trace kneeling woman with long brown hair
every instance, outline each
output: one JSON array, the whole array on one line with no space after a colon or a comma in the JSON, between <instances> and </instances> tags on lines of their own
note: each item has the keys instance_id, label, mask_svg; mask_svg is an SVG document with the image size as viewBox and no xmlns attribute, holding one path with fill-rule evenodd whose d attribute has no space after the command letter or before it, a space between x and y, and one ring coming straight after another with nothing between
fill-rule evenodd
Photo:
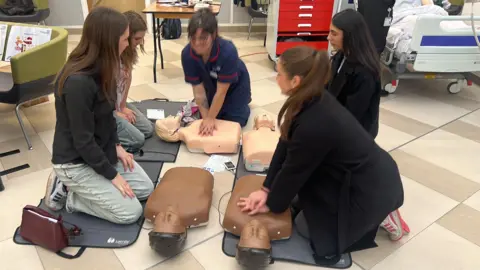
<instances>
[{"instance_id":1,"label":"kneeling woman with long brown hair","mask_svg":"<svg viewBox=\"0 0 480 270\"><path fill-rule=\"evenodd\" d=\"M46 205L53 210L59 210L65 207L68 212L83 212L119 224L133 223L142 215L143 210L139 200L145 200L153 191L153 183L144 171L122 147L118 138L116 124L113 112L115 108L117 80L120 67L120 56L129 43L129 26L126 16L112 9L99 7L91 11L86 18L81 39L77 47L73 50L55 83L55 93L56 125L54 137L52 160L54 170L48 182L45 198Z\"/></svg>"},{"instance_id":2,"label":"kneeling woman with long brown hair","mask_svg":"<svg viewBox=\"0 0 480 270\"><path fill-rule=\"evenodd\" d=\"M335 264L343 253L376 247L375 238L378 227L388 214L403 204L403 188L398 168L391 156L377 145L373 139L350 113L330 94L324 90L324 85L329 79L330 62L327 52L314 50L308 47L296 47L283 52L277 64L277 82L282 92L288 97L278 116L281 135L262 189L252 193L248 198L242 198L238 205L251 214L270 212L281 213L288 209L295 197L299 197L295 207L301 212L296 216L295 221L302 235L309 238L317 260L323 261L327 264Z\"/></svg>"}]
</instances>

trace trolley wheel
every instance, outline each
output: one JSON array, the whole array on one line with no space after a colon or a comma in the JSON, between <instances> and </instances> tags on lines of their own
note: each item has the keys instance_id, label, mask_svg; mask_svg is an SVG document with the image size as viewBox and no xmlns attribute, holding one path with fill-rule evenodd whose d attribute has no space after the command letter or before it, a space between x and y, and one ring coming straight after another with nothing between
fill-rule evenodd
<instances>
[{"instance_id":1,"label":"trolley wheel","mask_svg":"<svg viewBox=\"0 0 480 270\"><path fill-rule=\"evenodd\" d=\"M393 86L392 83L389 83L385 85L384 89L387 93L391 94L395 92L397 87L398 86Z\"/></svg>"},{"instance_id":2,"label":"trolley wheel","mask_svg":"<svg viewBox=\"0 0 480 270\"><path fill-rule=\"evenodd\" d=\"M462 87L461 88L461 84L458 82L452 82L448 84L447 89L450 94L456 94L460 92Z\"/></svg>"}]
</instances>

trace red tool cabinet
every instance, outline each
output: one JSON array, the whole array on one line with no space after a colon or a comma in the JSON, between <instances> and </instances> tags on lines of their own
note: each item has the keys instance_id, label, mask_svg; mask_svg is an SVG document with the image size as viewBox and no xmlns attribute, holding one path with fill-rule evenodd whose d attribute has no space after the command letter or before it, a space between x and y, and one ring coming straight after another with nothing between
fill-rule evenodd
<instances>
[{"instance_id":1,"label":"red tool cabinet","mask_svg":"<svg viewBox=\"0 0 480 270\"><path fill-rule=\"evenodd\" d=\"M271 0L268 9L267 30L267 39L266 44L269 57L272 61L276 61L276 58L286 50L295 46L304 45L313 47L317 49L328 49L328 43L327 38L329 31L332 15L334 8L334 0Z\"/></svg>"}]
</instances>

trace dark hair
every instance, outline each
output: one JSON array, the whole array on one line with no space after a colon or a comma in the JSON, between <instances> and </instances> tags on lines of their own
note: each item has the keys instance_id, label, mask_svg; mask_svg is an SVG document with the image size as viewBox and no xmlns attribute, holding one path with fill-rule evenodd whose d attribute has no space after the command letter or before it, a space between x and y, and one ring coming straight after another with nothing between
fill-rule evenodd
<instances>
[{"instance_id":1,"label":"dark hair","mask_svg":"<svg viewBox=\"0 0 480 270\"><path fill-rule=\"evenodd\" d=\"M298 76L302 79L296 89L292 89L292 93L288 98L280 110L277 121L280 127L281 137L286 140L288 137L288 132L294 118L300 111L306 102L312 101L316 97L321 97L325 85L329 79L330 73L330 65L329 56L326 51L319 51L307 46L298 46L286 50L280 57L279 63L287 75L291 80L294 76ZM285 119L281 125L281 118Z\"/></svg>"},{"instance_id":2,"label":"dark hair","mask_svg":"<svg viewBox=\"0 0 480 270\"><path fill-rule=\"evenodd\" d=\"M374 74L374 76L380 76L380 63L379 56L373 41L370 30L367 25L362 15L358 12L352 9L346 9L334 15L332 19L332 25L343 31L343 51L349 61L357 62L358 63L366 68Z\"/></svg>"},{"instance_id":3,"label":"dark hair","mask_svg":"<svg viewBox=\"0 0 480 270\"><path fill-rule=\"evenodd\" d=\"M128 26L128 22L125 16L121 13L113 9L104 7L95 7L88 15L83 26L82 36L80 41L76 48L70 54L62 70L57 76L56 80L60 95L65 82L70 75L98 71L100 72L102 90L108 100L112 101L116 99L116 81L120 63L119 46L119 40L126 30Z\"/></svg>"},{"instance_id":4,"label":"dark hair","mask_svg":"<svg viewBox=\"0 0 480 270\"><path fill-rule=\"evenodd\" d=\"M188 39L194 36L198 29L202 29L203 31L213 35L218 35L218 23L215 14L208 8L202 8L195 12L189 21L187 29L188 35Z\"/></svg>"},{"instance_id":5,"label":"dark hair","mask_svg":"<svg viewBox=\"0 0 480 270\"><path fill-rule=\"evenodd\" d=\"M138 60L138 54L136 48L132 45L134 36L137 32L149 30L147 24L140 14L134 11L127 11L123 13L127 19L129 23L129 45L124 51L121 56L122 63L124 64L127 69L131 70ZM145 53L144 45L140 43L140 50Z\"/></svg>"}]
</instances>

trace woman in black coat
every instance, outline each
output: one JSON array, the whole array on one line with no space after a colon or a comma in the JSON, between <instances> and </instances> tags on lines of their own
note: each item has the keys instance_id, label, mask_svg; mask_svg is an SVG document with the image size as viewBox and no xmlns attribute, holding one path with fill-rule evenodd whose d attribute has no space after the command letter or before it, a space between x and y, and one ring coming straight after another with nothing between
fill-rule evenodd
<instances>
[{"instance_id":1,"label":"woman in black coat","mask_svg":"<svg viewBox=\"0 0 480 270\"><path fill-rule=\"evenodd\" d=\"M242 198L237 204L252 215L268 212L279 213L287 210L296 196L304 216L312 246L318 259L334 265L339 259L341 254L376 246L374 239L379 225L389 213L403 205L403 189L399 172L395 162L389 154L378 146L373 139L350 113L328 92L319 86L325 84L329 77L329 61L327 53L323 51L316 51L309 47L295 47L283 53L277 65L277 81L282 91L288 98L280 111L278 118L281 135L262 189L251 193L248 198Z\"/></svg>"},{"instance_id":2,"label":"woman in black coat","mask_svg":"<svg viewBox=\"0 0 480 270\"><path fill-rule=\"evenodd\" d=\"M348 9L336 14L332 19L331 29L328 38L336 53L332 58L332 74L328 86L328 90L357 119L364 128L375 139L378 134L379 124L379 118L380 98L381 94L380 61L368 27L362 15L352 9ZM397 241L410 231L407 224L402 219L400 213L397 209L390 214L382 224L382 228L388 231L391 239Z\"/></svg>"}]
</instances>

